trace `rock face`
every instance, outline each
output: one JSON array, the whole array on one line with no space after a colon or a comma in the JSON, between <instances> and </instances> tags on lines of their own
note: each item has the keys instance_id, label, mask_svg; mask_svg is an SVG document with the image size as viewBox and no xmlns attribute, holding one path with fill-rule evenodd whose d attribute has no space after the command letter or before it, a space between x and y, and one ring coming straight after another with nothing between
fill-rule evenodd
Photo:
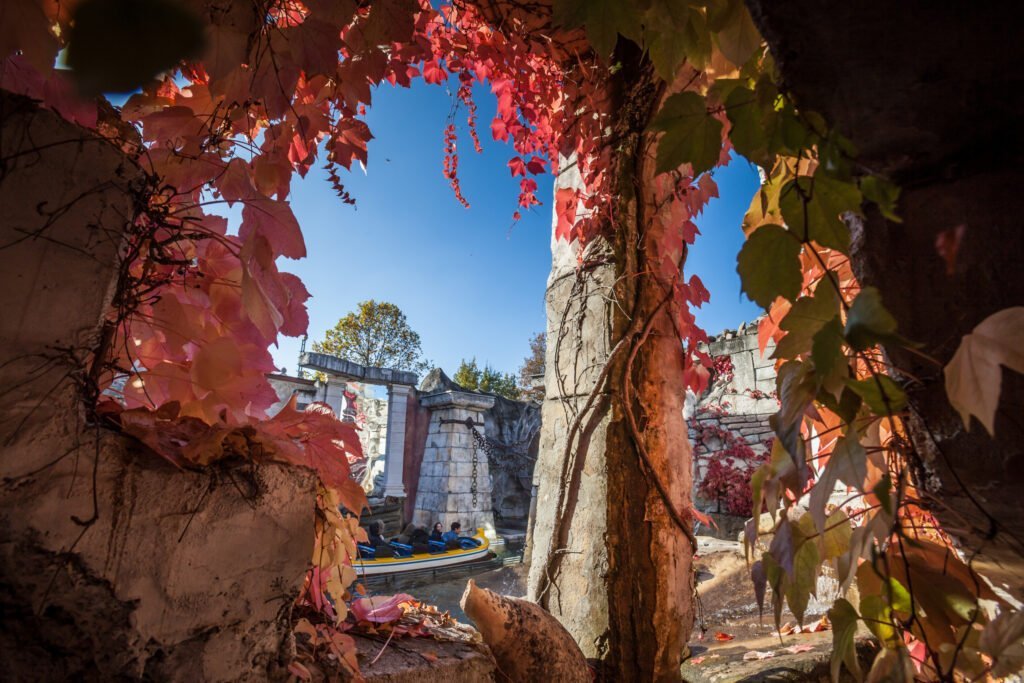
<instances>
[{"instance_id":1,"label":"rock face","mask_svg":"<svg viewBox=\"0 0 1024 683\"><path fill-rule=\"evenodd\" d=\"M474 581L470 580L459 604L472 620L493 653L498 669L508 681L538 681L547 680L568 683L590 683L592 675L583 654L569 633L552 615L536 604L521 599L506 597L476 586Z\"/></svg>"},{"instance_id":2,"label":"rock face","mask_svg":"<svg viewBox=\"0 0 1024 683\"><path fill-rule=\"evenodd\" d=\"M5 617L0 632L0 651L7 673L21 680L109 679L151 677L158 680L207 681L263 680L281 672L288 656L290 606L302 584L313 533L312 510L316 482L313 473L278 465L231 464L201 472L182 472L147 453L137 453L123 438L103 434L98 443L88 434L65 459L35 475L26 475L54 458L58 442L40 425L32 425L37 438L16 445L2 465L3 497L0 508L0 600Z\"/></svg>"},{"instance_id":3,"label":"rock face","mask_svg":"<svg viewBox=\"0 0 1024 683\"><path fill-rule=\"evenodd\" d=\"M0 388L5 402L0 417L0 645L5 677L14 680L118 680L129 679L229 681L279 678L290 647L289 609L302 583L312 545L315 480L312 472L276 465L226 464L196 472L183 472L96 424L89 424L81 406L79 382L88 378L89 351L97 344L118 267L118 249L146 181L137 167L114 146L25 99L0 93L0 156L10 160L0 180L0 311Z\"/></svg>"},{"instance_id":4,"label":"rock face","mask_svg":"<svg viewBox=\"0 0 1024 683\"><path fill-rule=\"evenodd\" d=\"M493 407L484 413L486 432L491 448L489 463L492 482L492 497L496 524L526 529L530 510L533 471L537 456L541 423L541 409L534 402L514 401L496 395Z\"/></svg>"}]
</instances>

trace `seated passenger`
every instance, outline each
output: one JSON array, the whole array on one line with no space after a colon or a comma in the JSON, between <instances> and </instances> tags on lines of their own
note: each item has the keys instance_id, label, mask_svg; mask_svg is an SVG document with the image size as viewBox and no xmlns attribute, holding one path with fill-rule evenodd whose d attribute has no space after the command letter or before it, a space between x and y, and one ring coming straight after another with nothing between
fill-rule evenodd
<instances>
[{"instance_id":1,"label":"seated passenger","mask_svg":"<svg viewBox=\"0 0 1024 683\"><path fill-rule=\"evenodd\" d=\"M428 540L438 542L443 542L443 534L442 530L443 528L441 522L436 522L431 533Z\"/></svg>"},{"instance_id":2,"label":"seated passenger","mask_svg":"<svg viewBox=\"0 0 1024 683\"><path fill-rule=\"evenodd\" d=\"M382 535L383 527L379 521L371 523L368 529L368 545L374 548L375 552L375 559L394 557L394 551L387 541Z\"/></svg>"},{"instance_id":3,"label":"seated passenger","mask_svg":"<svg viewBox=\"0 0 1024 683\"><path fill-rule=\"evenodd\" d=\"M442 540L446 543L447 547L457 549L461 547L459 540L461 525L458 521L452 523L450 531L446 532L442 535Z\"/></svg>"},{"instance_id":4,"label":"seated passenger","mask_svg":"<svg viewBox=\"0 0 1024 683\"><path fill-rule=\"evenodd\" d=\"M377 521L370 524L368 528L368 534L369 540L368 545L375 547L382 545L387 545L387 541L382 537L382 527L381 522Z\"/></svg>"},{"instance_id":5,"label":"seated passenger","mask_svg":"<svg viewBox=\"0 0 1024 683\"><path fill-rule=\"evenodd\" d=\"M415 545L426 545L429 539L428 532L423 528L417 526L410 536L410 540L409 543Z\"/></svg>"}]
</instances>

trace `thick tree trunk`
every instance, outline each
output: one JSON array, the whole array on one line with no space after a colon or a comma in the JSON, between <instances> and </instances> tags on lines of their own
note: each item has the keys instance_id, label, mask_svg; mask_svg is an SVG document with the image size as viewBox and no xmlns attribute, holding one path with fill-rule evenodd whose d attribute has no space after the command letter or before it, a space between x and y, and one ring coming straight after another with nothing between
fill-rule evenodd
<instances>
[{"instance_id":1,"label":"thick tree trunk","mask_svg":"<svg viewBox=\"0 0 1024 683\"><path fill-rule=\"evenodd\" d=\"M854 227L853 265L862 284L878 286L902 333L943 365L949 361L963 336L995 311L1024 304L1024 237L1020 216L1020 188L1024 179L1024 138L1018 120L1024 104L1024 54L1018 43L1024 9L1016 3L993 3L964 8L917 1L907 3L777 2L747 1L780 66L787 86L802 107L820 112L861 151L858 161L866 167L890 175L903 189L898 210L904 222L892 224L873 211ZM894 364L907 373L917 481L945 528L963 541L969 555L976 551L984 573L1021 596L1024 567L1024 520L1019 499L1024 477L1024 376L1005 369L994 439L976 421L968 432L945 398L942 367L902 348L889 348ZM938 235L962 230L963 238L951 273L935 248Z\"/></svg>"},{"instance_id":2,"label":"thick tree trunk","mask_svg":"<svg viewBox=\"0 0 1024 683\"><path fill-rule=\"evenodd\" d=\"M538 486L537 518L531 541L530 595L560 618L589 657L600 660L600 669L607 680L678 680L680 662L693 622L692 545L666 505L682 520L690 504L689 444L681 410L684 397L682 347L666 305L666 290L650 276L649 261L663 237L649 219L653 212L653 147L643 133L661 98L647 73L626 68L611 86L617 119L612 128L619 154L613 165L617 192L614 226L608 226L608 238L590 243L579 264L576 244L553 243L553 268L548 290L548 334L545 405L540 458L535 476ZM559 187L580 181L570 170L559 177Z\"/></svg>"}]
</instances>

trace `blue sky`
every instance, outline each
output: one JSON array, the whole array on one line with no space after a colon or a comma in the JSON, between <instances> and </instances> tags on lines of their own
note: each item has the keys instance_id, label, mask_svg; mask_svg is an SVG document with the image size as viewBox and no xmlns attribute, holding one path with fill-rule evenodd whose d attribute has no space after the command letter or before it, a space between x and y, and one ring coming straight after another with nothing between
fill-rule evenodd
<instances>
[{"instance_id":1,"label":"blue sky","mask_svg":"<svg viewBox=\"0 0 1024 683\"><path fill-rule=\"evenodd\" d=\"M462 191L473 206L465 210L456 200L442 174L443 130L453 102L445 88L418 83L412 89L378 87L366 119L375 137L370 143L367 173L355 166L342 179L358 206L343 205L335 196L322 169L315 168L303 179L293 180L291 203L306 237L308 257L299 261L281 261L280 268L300 275L313 296L309 303L311 341L319 338L360 301L371 298L397 303L421 338L425 356L451 374L462 358L472 358L506 372L515 372L528 352L528 338L544 328L544 290L550 262L551 175L537 177L543 205L525 213L521 222L511 225L519 188L506 166L512 149L490 139L489 123L494 115L494 99L485 88L477 88L478 121L484 152L476 155L464 127L465 111L457 113ZM740 295L734 260L742 242L740 221L758 184L756 171L741 159L716 172L721 194L697 221L702 233L691 251L689 270L701 276L713 298L698 314L698 321L712 334L757 316L757 308ZM272 350L276 364L294 374L300 340L282 337L279 348Z\"/></svg>"}]
</instances>

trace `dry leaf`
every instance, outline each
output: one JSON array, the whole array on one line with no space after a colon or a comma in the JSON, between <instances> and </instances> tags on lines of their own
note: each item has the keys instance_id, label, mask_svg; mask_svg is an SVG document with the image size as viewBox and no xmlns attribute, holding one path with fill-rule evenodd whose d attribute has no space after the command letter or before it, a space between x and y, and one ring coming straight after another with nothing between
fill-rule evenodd
<instances>
[{"instance_id":1,"label":"dry leaf","mask_svg":"<svg viewBox=\"0 0 1024 683\"><path fill-rule=\"evenodd\" d=\"M1024 374L1024 347L1019 343L1024 336L1024 307L1011 307L1000 311L986 318L969 334L964 336L957 351L945 369L946 393L951 404L958 412L969 431L971 414L976 417L990 434L994 434L994 424L1001 387L1002 365Z\"/></svg>"},{"instance_id":2,"label":"dry leaf","mask_svg":"<svg viewBox=\"0 0 1024 683\"><path fill-rule=\"evenodd\" d=\"M775 656L775 652L771 651L764 651L750 650L743 655L743 660L748 661L761 660L771 658Z\"/></svg>"}]
</instances>

